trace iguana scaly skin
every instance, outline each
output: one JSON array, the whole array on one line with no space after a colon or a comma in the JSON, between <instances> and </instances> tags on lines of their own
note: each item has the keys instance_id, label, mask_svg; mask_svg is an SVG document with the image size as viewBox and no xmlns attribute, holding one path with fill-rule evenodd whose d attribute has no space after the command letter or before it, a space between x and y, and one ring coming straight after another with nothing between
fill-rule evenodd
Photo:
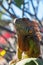
<instances>
[{"instance_id":1,"label":"iguana scaly skin","mask_svg":"<svg viewBox=\"0 0 43 65\"><path fill-rule=\"evenodd\" d=\"M26 53L26 57L39 57L40 53L40 48L39 41L41 38L41 36L39 32L40 32L39 28L38 27L38 23L37 23L34 21L30 21L29 19L25 18L22 19L22 18L18 19L17 19L15 23L15 27L17 32L18 38L18 47L17 51L18 49L17 54L19 59L23 58L22 57L22 55L23 51L25 55Z\"/></svg>"}]
</instances>

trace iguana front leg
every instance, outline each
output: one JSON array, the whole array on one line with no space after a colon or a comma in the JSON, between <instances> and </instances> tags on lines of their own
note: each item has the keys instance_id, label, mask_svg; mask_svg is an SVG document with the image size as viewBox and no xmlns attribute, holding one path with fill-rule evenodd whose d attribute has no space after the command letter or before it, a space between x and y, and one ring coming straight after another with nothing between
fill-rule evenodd
<instances>
[{"instance_id":1,"label":"iguana front leg","mask_svg":"<svg viewBox=\"0 0 43 65\"><path fill-rule=\"evenodd\" d=\"M22 52L18 47L17 53L18 59L21 60L22 58Z\"/></svg>"}]
</instances>

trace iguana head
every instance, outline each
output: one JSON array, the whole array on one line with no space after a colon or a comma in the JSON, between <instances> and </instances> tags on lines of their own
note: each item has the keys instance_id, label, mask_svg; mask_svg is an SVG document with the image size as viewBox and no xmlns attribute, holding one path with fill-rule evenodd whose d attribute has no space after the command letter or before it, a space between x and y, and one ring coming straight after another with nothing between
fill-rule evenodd
<instances>
[{"instance_id":1,"label":"iguana head","mask_svg":"<svg viewBox=\"0 0 43 65\"><path fill-rule=\"evenodd\" d=\"M37 40L41 40L41 36L39 32L40 32L39 27L39 23L35 20L31 21L27 18L20 18L16 20L15 25L17 32L17 34L20 34L24 36L31 36L37 39Z\"/></svg>"},{"instance_id":2,"label":"iguana head","mask_svg":"<svg viewBox=\"0 0 43 65\"><path fill-rule=\"evenodd\" d=\"M33 31L32 30L31 21L27 18L22 18L24 19L21 18L19 19L17 19L15 23L15 28L16 26L17 33L24 35L27 35L32 33Z\"/></svg>"}]
</instances>

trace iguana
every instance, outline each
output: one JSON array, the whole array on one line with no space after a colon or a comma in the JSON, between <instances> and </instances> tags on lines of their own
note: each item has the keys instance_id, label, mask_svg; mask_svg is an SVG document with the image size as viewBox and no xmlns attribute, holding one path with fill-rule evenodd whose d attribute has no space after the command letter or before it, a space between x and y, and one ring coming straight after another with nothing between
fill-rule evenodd
<instances>
[{"instance_id":1,"label":"iguana","mask_svg":"<svg viewBox=\"0 0 43 65\"><path fill-rule=\"evenodd\" d=\"M16 31L18 36L18 40L17 47L18 45L17 51L17 55L20 61L22 58L22 53L26 54L26 58L29 58L27 57L31 58L31 57L35 58L39 57L40 53L40 46L39 42L41 39L40 31L38 26L40 25L36 22L36 20L31 21L27 18L18 18L20 19L16 19L15 24Z\"/></svg>"}]
</instances>

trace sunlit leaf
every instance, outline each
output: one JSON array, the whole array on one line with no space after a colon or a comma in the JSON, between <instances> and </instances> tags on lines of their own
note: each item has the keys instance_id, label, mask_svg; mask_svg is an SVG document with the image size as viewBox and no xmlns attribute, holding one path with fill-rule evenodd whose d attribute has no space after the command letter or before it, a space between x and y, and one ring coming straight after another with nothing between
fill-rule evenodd
<instances>
[{"instance_id":1,"label":"sunlit leaf","mask_svg":"<svg viewBox=\"0 0 43 65\"><path fill-rule=\"evenodd\" d=\"M16 63L18 64L15 65L43 65L43 60L38 58L29 58L22 60Z\"/></svg>"},{"instance_id":2,"label":"sunlit leaf","mask_svg":"<svg viewBox=\"0 0 43 65\"><path fill-rule=\"evenodd\" d=\"M23 0L13 0L15 1L17 6L20 7L21 5L22 3L23 5Z\"/></svg>"}]
</instances>

